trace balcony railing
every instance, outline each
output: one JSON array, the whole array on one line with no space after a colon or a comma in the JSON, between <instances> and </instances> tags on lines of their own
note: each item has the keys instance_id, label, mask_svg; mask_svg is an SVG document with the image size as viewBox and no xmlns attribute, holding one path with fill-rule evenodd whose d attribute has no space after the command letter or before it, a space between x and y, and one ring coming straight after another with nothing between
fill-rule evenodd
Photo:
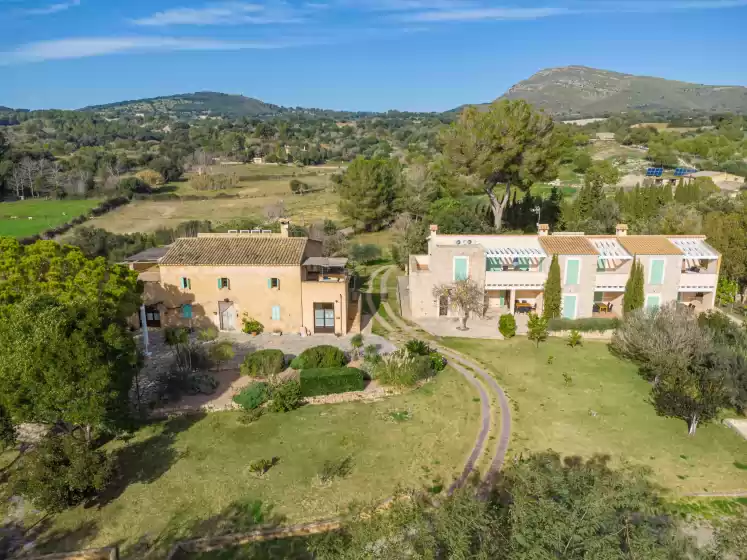
<instances>
[{"instance_id":1,"label":"balcony railing","mask_svg":"<svg viewBox=\"0 0 747 560\"><path fill-rule=\"evenodd\" d=\"M312 272L308 272L305 281L310 282L322 282L337 283L346 282L349 276L345 273L328 273Z\"/></svg>"},{"instance_id":2,"label":"balcony railing","mask_svg":"<svg viewBox=\"0 0 747 560\"><path fill-rule=\"evenodd\" d=\"M486 289L494 290L497 289L534 289L543 287L547 277L547 273L535 271L518 271L511 270L507 271L487 271L485 278Z\"/></svg>"},{"instance_id":3,"label":"balcony railing","mask_svg":"<svg viewBox=\"0 0 747 560\"><path fill-rule=\"evenodd\" d=\"M679 286L681 290L697 291L704 290L715 290L717 283L718 275L714 273L682 273L680 277L680 282Z\"/></svg>"},{"instance_id":4,"label":"balcony railing","mask_svg":"<svg viewBox=\"0 0 747 560\"><path fill-rule=\"evenodd\" d=\"M626 273L604 272L597 272L595 278L595 291L615 291L624 290L626 284L630 275Z\"/></svg>"}]
</instances>

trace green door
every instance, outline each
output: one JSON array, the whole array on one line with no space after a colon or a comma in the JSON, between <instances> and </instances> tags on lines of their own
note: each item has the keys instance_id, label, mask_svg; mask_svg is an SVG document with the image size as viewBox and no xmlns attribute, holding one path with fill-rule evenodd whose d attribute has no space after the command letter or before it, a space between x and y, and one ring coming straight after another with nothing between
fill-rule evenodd
<instances>
[{"instance_id":1,"label":"green door","mask_svg":"<svg viewBox=\"0 0 747 560\"><path fill-rule=\"evenodd\" d=\"M655 295L648 295L646 298L646 309L654 309L660 307L661 301L661 296L657 294Z\"/></svg>"},{"instance_id":2,"label":"green door","mask_svg":"<svg viewBox=\"0 0 747 560\"><path fill-rule=\"evenodd\" d=\"M562 314L563 318L572 319L576 319L576 309L577 295L565 295L563 297Z\"/></svg>"},{"instance_id":3,"label":"green door","mask_svg":"<svg viewBox=\"0 0 747 560\"><path fill-rule=\"evenodd\" d=\"M466 280L468 277L468 257L454 257L454 281Z\"/></svg>"},{"instance_id":4,"label":"green door","mask_svg":"<svg viewBox=\"0 0 747 560\"><path fill-rule=\"evenodd\" d=\"M576 285L579 283L580 261L577 259L568 259L566 263L566 285Z\"/></svg>"}]
</instances>

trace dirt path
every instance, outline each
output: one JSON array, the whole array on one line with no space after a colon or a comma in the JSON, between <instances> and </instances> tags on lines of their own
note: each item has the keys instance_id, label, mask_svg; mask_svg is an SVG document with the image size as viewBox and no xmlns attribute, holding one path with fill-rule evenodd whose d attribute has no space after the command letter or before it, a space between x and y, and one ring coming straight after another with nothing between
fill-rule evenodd
<instances>
[{"instance_id":1,"label":"dirt path","mask_svg":"<svg viewBox=\"0 0 747 560\"><path fill-rule=\"evenodd\" d=\"M490 430L490 401L483 387L467 369L471 369L494 394L498 399L500 410L500 429L499 442L488 472L484 477L486 481L491 481L502 468L508 448L511 431L511 417L509 404L505 393L491 374L468 358L440 345L436 345L439 351L451 359L453 367L478 389L481 399L482 423L480 432L461 477L456 481L450 490L463 485L472 470L484 447L487 435ZM395 313L386 299L382 299L384 309L391 320L399 329L408 334L415 335L415 331ZM394 268L389 267L381 282L381 290L382 295L387 293L387 281ZM386 321L377 316L384 328L391 332L395 329ZM374 274L381 272L383 268L377 270ZM372 301L369 308L373 310Z\"/></svg>"}]
</instances>

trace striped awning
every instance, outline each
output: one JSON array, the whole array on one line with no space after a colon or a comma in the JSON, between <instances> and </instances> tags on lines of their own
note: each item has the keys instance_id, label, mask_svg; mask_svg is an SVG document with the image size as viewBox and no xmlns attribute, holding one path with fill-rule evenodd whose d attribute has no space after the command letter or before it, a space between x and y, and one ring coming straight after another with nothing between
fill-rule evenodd
<instances>
[{"instance_id":1,"label":"striped awning","mask_svg":"<svg viewBox=\"0 0 747 560\"><path fill-rule=\"evenodd\" d=\"M591 238L590 241L599 253L598 260L608 260L617 261L632 260L633 256L628 253L616 239L610 238Z\"/></svg>"},{"instance_id":2,"label":"striped awning","mask_svg":"<svg viewBox=\"0 0 747 560\"><path fill-rule=\"evenodd\" d=\"M503 264L510 264L514 263L523 264L535 264L545 258L546 254L541 249L526 247L524 248L489 248L485 250L487 259L498 260Z\"/></svg>"},{"instance_id":3,"label":"striped awning","mask_svg":"<svg viewBox=\"0 0 747 560\"><path fill-rule=\"evenodd\" d=\"M719 254L706 243L704 239L696 238L669 238L669 241L682 251L684 260L718 260Z\"/></svg>"}]
</instances>

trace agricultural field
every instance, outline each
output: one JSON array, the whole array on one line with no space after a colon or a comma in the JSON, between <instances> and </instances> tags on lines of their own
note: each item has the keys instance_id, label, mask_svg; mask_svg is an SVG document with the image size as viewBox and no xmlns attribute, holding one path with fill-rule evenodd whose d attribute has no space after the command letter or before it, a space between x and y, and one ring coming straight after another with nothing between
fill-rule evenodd
<instances>
[{"instance_id":1,"label":"agricultural field","mask_svg":"<svg viewBox=\"0 0 747 560\"><path fill-rule=\"evenodd\" d=\"M162 558L176 540L245 529L257 522L290 524L318 520L345 513L352 503L370 504L385 500L399 487L440 490L459 476L477 435L480 413L475 391L459 374L449 368L418 390L376 402L307 406L291 412L268 414L249 425L241 421L241 412L218 412L207 415L177 417L145 426L128 439L111 441L106 447L118 458L119 472L117 481L93 507L80 506L43 521L46 527L38 541L40 552L55 552L118 544L124 559ZM326 462L346 461L346 472L325 483L319 478ZM253 460L277 458L277 462L264 476L251 473L248 466ZM9 459L0 456L0 465Z\"/></svg>"},{"instance_id":2,"label":"agricultural field","mask_svg":"<svg viewBox=\"0 0 747 560\"><path fill-rule=\"evenodd\" d=\"M161 228L172 228L185 221L192 220L208 220L219 222L254 216L263 216L268 207L282 203L290 219L300 225L310 224L326 218L340 220L337 208L338 196L334 193L330 177L340 169L335 166L325 166L302 168L287 166L241 164L243 165L214 165L210 172L230 175L236 173L238 181L235 187L219 190L196 190L190 182L192 175L188 174L183 181L170 183L161 187L153 197L135 201L102 217L93 220L88 224L117 233L151 232ZM311 190L308 194L296 195L291 193L289 183L294 178L309 185Z\"/></svg>"},{"instance_id":3,"label":"agricultural field","mask_svg":"<svg viewBox=\"0 0 747 560\"><path fill-rule=\"evenodd\" d=\"M445 344L480 362L493 373L510 398L513 418L510 454L515 455L552 449L566 455L589 457L596 453L609 455L616 462L626 461L651 468L654 480L678 496L690 493L743 491L747 486L747 442L727 426L716 423L699 427L695 436L688 436L686 423L677 419L659 417L648 400L651 385L638 375L635 365L611 355L605 343L585 341L582 347L570 348L563 339L551 339L537 347L523 336L501 343L475 339L446 339Z\"/></svg>"},{"instance_id":4,"label":"agricultural field","mask_svg":"<svg viewBox=\"0 0 747 560\"><path fill-rule=\"evenodd\" d=\"M11 202L0 202L0 236L23 237L30 236L65 223L78 216L86 213L93 208L99 205L101 201L96 199L87 199L83 200L30 200Z\"/></svg>"}]
</instances>

